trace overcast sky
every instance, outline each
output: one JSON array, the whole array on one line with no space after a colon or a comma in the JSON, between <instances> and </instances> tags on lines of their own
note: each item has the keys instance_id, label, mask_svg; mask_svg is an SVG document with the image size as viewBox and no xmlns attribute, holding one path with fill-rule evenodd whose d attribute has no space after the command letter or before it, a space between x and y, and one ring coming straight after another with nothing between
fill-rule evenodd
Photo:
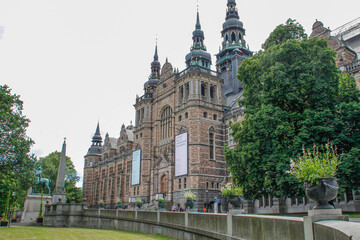
<instances>
[{"instance_id":1,"label":"overcast sky","mask_svg":"<svg viewBox=\"0 0 360 240\"><path fill-rule=\"evenodd\" d=\"M150 64L152 60L157 35L160 61L164 63L167 56L173 66L183 70L185 66L185 55L190 51L192 32L195 27L197 0L134 0L130 1L120 0L0 0L0 84L8 84L24 102L24 113L31 121L27 134L36 142L31 151L41 158L56 150L61 152L62 138L67 137L67 156L71 157L80 176L83 174L83 157L89 148L98 120L103 138L107 132L113 137L118 137L123 122L127 125L134 121L135 113L133 105L137 94L143 95L143 85L150 73ZM334 29L359 17L360 1L356 0L314 0L293 1L289 0L237 0L240 17L246 31L246 40L252 51L259 51L262 44L276 26L283 23L289 18L297 19L310 35L312 25L316 19L321 20L325 26ZM212 56L218 53L221 40L220 32L225 18L227 0L199 0L200 19L205 35L205 45Z\"/></svg>"}]
</instances>

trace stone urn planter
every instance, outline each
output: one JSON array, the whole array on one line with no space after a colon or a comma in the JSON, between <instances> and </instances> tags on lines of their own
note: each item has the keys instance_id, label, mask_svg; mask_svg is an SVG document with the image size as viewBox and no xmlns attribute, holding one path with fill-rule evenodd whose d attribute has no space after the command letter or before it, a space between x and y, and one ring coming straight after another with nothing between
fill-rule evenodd
<instances>
[{"instance_id":1,"label":"stone urn planter","mask_svg":"<svg viewBox=\"0 0 360 240\"><path fill-rule=\"evenodd\" d=\"M140 210L143 204L141 203L136 203L136 208L137 206Z\"/></svg>"},{"instance_id":2,"label":"stone urn planter","mask_svg":"<svg viewBox=\"0 0 360 240\"><path fill-rule=\"evenodd\" d=\"M186 201L186 205L191 209L193 209L195 205L195 201L193 200L187 199Z\"/></svg>"},{"instance_id":3,"label":"stone urn planter","mask_svg":"<svg viewBox=\"0 0 360 240\"><path fill-rule=\"evenodd\" d=\"M304 184L306 196L310 199L317 202L317 205L312 209L331 209L335 208L328 203L328 202L336 198L336 197L338 193L339 186L336 180L336 178L332 177L325 177L323 178L318 178L316 182L312 183L305 181L305 184Z\"/></svg>"},{"instance_id":4,"label":"stone urn planter","mask_svg":"<svg viewBox=\"0 0 360 240\"><path fill-rule=\"evenodd\" d=\"M117 203L118 208L121 209L123 205L122 203Z\"/></svg>"},{"instance_id":5,"label":"stone urn planter","mask_svg":"<svg viewBox=\"0 0 360 240\"><path fill-rule=\"evenodd\" d=\"M237 195L231 195L230 197L229 195L229 199L228 197L230 203L232 204L235 209L240 209L240 207L243 202L243 200L241 196Z\"/></svg>"},{"instance_id":6,"label":"stone urn planter","mask_svg":"<svg viewBox=\"0 0 360 240\"><path fill-rule=\"evenodd\" d=\"M0 224L0 226L5 226L5 228L8 224L8 222L6 221L1 221Z\"/></svg>"},{"instance_id":7,"label":"stone urn planter","mask_svg":"<svg viewBox=\"0 0 360 240\"><path fill-rule=\"evenodd\" d=\"M160 209L164 209L166 205L166 203L164 202L158 202L158 205Z\"/></svg>"}]
</instances>

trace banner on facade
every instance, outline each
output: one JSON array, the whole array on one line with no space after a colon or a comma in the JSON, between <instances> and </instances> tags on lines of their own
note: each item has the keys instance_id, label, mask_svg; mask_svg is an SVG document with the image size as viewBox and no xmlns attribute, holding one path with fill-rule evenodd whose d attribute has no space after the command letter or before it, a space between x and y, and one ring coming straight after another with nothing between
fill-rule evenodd
<instances>
[{"instance_id":1,"label":"banner on facade","mask_svg":"<svg viewBox=\"0 0 360 240\"><path fill-rule=\"evenodd\" d=\"M188 132L175 136L175 177L180 176L187 175L188 173Z\"/></svg>"},{"instance_id":2,"label":"banner on facade","mask_svg":"<svg viewBox=\"0 0 360 240\"><path fill-rule=\"evenodd\" d=\"M141 165L141 150L138 150L133 152L132 163L132 178L131 183L132 185L136 185L140 184Z\"/></svg>"}]
</instances>

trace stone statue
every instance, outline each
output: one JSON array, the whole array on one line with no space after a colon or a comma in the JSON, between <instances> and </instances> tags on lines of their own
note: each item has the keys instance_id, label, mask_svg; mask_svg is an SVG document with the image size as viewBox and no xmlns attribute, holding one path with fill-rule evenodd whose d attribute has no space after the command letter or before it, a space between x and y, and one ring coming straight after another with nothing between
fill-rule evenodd
<instances>
[{"instance_id":1,"label":"stone statue","mask_svg":"<svg viewBox=\"0 0 360 240\"><path fill-rule=\"evenodd\" d=\"M42 172L42 168L40 167L36 170L35 171L35 176L37 177L36 181L37 179L37 184L42 186L42 188L46 188L45 187L49 190L48 191L49 196L51 193L50 186L49 186L51 181L49 180L51 179L43 178L41 176Z\"/></svg>"}]
</instances>

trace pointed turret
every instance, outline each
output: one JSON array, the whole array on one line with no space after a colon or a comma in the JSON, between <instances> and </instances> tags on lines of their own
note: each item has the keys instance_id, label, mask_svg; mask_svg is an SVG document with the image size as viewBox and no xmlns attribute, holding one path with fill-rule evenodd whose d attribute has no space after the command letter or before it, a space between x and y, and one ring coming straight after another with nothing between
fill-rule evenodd
<instances>
[{"instance_id":1,"label":"pointed turret","mask_svg":"<svg viewBox=\"0 0 360 240\"><path fill-rule=\"evenodd\" d=\"M158 52L158 48L156 43L154 58L153 62L151 64L151 73L150 78L154 78L158 79L160 76L160 71L161 65L159 61Z\"/></svg>"},{"instance_id":2,"label":"pointed turret","mask_svg":"<svg viewBox=\"0 0 360 240\"><path fill-rule=\"evenodd\" d=\"M156 43L154 58L153 62L151 64L151 74L149 77L148 81L145 82L144 86L145 94L145 98L152 98L152 94L157 85L160 78L160 73L161 65L159 61L157 60L159 59L158 54L158 48Z\"/></svg>"},{"instance_id":3,"label":"pointed turret","mask_svg":"<svg viewBox=\"0 0 360 240\"><path fill-rule=\"evenodd\" d=\"M99 121L97 125L96 131L92 139L93 146L101 146L102 144L102 138L100 132Z\"/></svg>"},{"instance_id":4,"label":"pointed turret","mask_svg":"<svg viewBox=\"0 0 360 240\"><path fill-rule=\"evenodd\" d=\"M186 61L187 67L189 67L193 65L197 65L205 68L210 69L211 63L211 56L210 54L206 52L206 47L204 44L204 33L201 28L200 20L199 11L197 11L197 16L195 28L192 39L193 39L193 44L191 48L191 52L186 56Z\"/></svg>"},{"instance_id":5,"label":"pointed turret","mask_svg":"<svg viewBox=\"0 0 360 240\"><path fill-rule=\"evenodd\" d=\"M102 146L102 138L101 136L99 122L98 122L96 130L94 135L92 139L92 144L88 151L87 155L101 155L103 147Z\"/></svg>"}]
</instances>

